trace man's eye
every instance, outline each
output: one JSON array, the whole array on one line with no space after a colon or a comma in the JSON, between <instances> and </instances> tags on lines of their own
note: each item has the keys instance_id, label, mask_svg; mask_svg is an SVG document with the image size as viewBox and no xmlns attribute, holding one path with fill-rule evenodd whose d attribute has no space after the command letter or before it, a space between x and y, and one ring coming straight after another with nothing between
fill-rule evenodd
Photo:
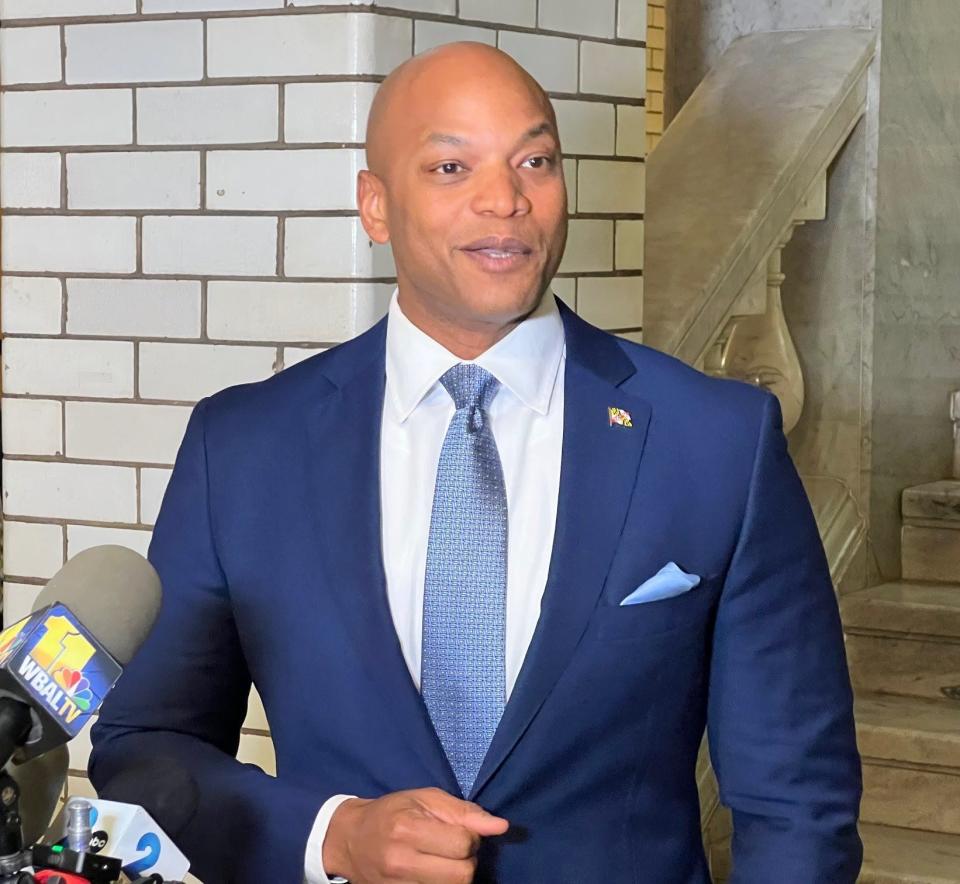
<instances>
[{"instance_id":1,"label":"man's eye","mask_svg":"<svg viewBox=\"0 0 960 884\"><path fill-rule=\"evenodd\" d=\"M532 157L525 161L526 164L532 164L531 167L536 169L543 168L552 164L553 162L552 157L545 155L540 155Z\"/></svg>"},{"instance_id":2,"label":"man's eye","mask_svg":"<svg viewBox=\"0 0 960 884\"><path fill-rule=\"evenodd\" d=\"M444 174L452 174L463 167L458 163L453 161L444 163L437 167L437 171L440 171Z\"/></svg>"}]
</instances>

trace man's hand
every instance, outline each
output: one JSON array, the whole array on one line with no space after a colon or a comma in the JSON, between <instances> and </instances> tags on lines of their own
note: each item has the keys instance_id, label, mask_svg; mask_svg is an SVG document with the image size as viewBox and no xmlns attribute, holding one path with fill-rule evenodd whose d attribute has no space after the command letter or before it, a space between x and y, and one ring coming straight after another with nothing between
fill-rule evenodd
<instances>
[{"instance_id":1,"label":"man's hand","mask_svg":"<svg viewBox=\"0 0 960 884\"><path fill-rule=\"evenodd\" d=\"M436 787L392 793L375 800L349 799L336 810L329 824L323 846L323 866L329 877L342 876L356 884L471 884L476 868L476 854L481 837L504 834L509 826L507 821L488 813L476 804L456 798Z\"/></svg>"}]
</instances>

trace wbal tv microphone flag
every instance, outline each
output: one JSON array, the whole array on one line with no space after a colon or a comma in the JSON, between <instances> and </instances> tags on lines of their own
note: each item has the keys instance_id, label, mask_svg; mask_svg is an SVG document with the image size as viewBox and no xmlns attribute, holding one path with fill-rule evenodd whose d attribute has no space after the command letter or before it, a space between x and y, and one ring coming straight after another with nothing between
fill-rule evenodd
<instances>
[{"instance_id":1,"label":"wbal tv microphone flag","mask_svg":"<svg viewBox=\"0 0 960 884\"><path fill-rule=\"evenodd\" d=\"M122 668L66 606L56 603L33 613L0 633L0 696L8 696L27 704L39 719L19 754L22 759L34 757L76 736L95 713L122 673Z\"/></svg>"}]
</instances>

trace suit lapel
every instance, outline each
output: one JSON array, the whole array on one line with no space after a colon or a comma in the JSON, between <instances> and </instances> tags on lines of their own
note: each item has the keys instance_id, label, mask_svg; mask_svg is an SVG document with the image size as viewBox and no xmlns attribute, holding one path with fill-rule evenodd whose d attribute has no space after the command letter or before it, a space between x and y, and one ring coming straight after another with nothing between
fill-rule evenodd
<instances>
[{"instance_id":1,"label":"suit lapel","mask_svg":"<svg viewBox=\"0 0 960 884\"><path fill-rule=\"evenodd\" d=\"M408 740L433 782L456 794L457 782L432 727L426 708L409 674L389 610L382 556L380 502L380 432L385 383L385 320L363 336L343 346L337 360L324 369L327 377L335 386L322 401L312 406L308 422L311 504L325 585L331 590L348 631L372 683L378 685L389 728Z\"/></svg>"},{"instance_id":2,"label":"suit lapel","mask_svg":"<svg viewBox=\"0 0 960 884\"><path fill-rule=\"evenodd\" d=\"M513 749L559 679L582 636L599 597L624 525L646 437L651 410L647 402L618 388L636 370L613 338L585 323L561 305L567 340L562 456L557 521L548 578L541 607L541 615L516 684L471 793L471 798L479 793ZM610 406L628 411L633 427L611 425L608 410Z\"/></svg>"}]
</instances>

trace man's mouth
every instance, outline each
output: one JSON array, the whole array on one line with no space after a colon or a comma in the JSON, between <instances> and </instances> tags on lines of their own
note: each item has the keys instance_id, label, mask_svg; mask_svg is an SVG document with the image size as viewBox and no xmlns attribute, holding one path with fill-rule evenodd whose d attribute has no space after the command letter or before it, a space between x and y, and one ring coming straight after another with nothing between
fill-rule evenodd
<instances>
[{"instance_id":1,"label":"man's mouth","mask_svg":"<svg viewBox=\"0 0 960 884\"><path fill-rule=\"evenodd\" d=\"M500 272L510 270L526 263L533 251L532 247L523 241L512 237L499 237L491 236L476 240L468 244L461 249L484 269L491 272Z\"/></svg>"}]
</instances>

